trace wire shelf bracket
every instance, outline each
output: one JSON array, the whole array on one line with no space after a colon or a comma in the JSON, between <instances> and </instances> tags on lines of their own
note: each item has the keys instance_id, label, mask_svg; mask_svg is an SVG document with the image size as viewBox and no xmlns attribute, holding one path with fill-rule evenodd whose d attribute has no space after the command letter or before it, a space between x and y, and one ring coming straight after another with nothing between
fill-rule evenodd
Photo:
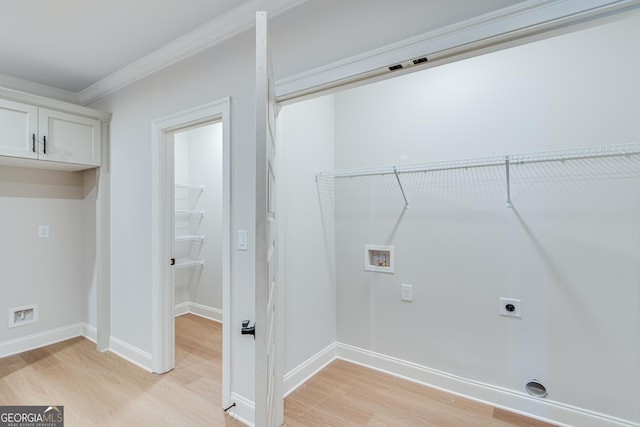
<instances>
[{"instance_id":1,"label":"wire shelf bracket","mask_svg":"<svg viewBox=\"0 0 640 427\"><path fill-rule=\"evenodd\" d=\"M395 167L394 165L393 169L396 179L403 197L405 204L404 208L406 209L409 208L409 203L408 201L398 173L396 165Z\"/></svg>"},{"instance_id":2,"label":"wire shelf bracket","mask_svg":"<svg viewBox=\"0 0 640 427\"><path fill-rule=\"evenodd\" d=\"M510 180L510 160L508 154L505 158L506 181L506 190L507 196L506 207L508 208L512 208L513 206L511 199Z\"/></svg>"}]
</instances>

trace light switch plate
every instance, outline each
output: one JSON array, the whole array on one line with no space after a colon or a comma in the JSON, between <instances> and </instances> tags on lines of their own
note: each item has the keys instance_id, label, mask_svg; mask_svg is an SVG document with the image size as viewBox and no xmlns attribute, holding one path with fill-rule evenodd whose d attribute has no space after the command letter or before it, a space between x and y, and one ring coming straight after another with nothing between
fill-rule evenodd
<instances>
[{"instance_id":1,"label":"light switch plate","mask_svg":"<svg viewBox=\"0 0 640 427\"><path fill-rule=\"evenodd\" d=\"M243 251L247 251L248 249L248 235L247 230L238 230L237 238L238 240L238 250Z\"/></svg>"}]
</instances>

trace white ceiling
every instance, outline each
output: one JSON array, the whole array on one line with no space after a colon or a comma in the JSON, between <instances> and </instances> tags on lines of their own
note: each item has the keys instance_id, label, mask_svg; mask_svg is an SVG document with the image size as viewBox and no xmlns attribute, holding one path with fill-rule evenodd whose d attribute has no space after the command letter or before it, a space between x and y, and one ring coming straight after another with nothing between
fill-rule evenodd
<instances>
[{"instance_id":1,"label":"white ceiling","mask_svg":"<svg viewBox=\"0 0 640 427\"><path fill-rule=\"evenodd\" d=\"M516 15L525 10L534 14L544 9L551 11L554 16L561 17L566 13L603 7L623 7L640 4L640 0L491 0L275 0L15 0L4 2L0 20L0 86L76 102L86 103L186 57L201 51L233 35L249 29L255 21L255 10L266 10L274 19L274 54L287 52L278 58L280 66L294 73L302 73L324 63L314 63L315 57L309 54L308 42L329 51L317 61L340 61L397 41L437 30L465 20L513 7ZM363 16L355 22L353 16ZM303 32L306 37L295 37Z\"/></svg>"},{"instance_id":2,"label":"white ceiling","mask_svg":"<svg viewBox=\"0 0 640 427\"><path fill-rule=\"evenodd\" d=\"M4 2L0 20L0 73L71 91L78 92L117 70L197 27L222 15L246 1L245 0L28 0Z\"/></svg>"},{"instance_id":3,"label":"white ceiling","mask_svg":"<svg viewBox=\"0 0 640 427\"><path fill-rule=\"evenodd\" d=\"M118 78L124 81L122 69L133 69L142 57L158 56L159 51L173 49L173 56L180 56L174 51L187 48L217 31L216 40L224 39L220 31L239 31L247 28L245 15L258 9L280 12L303 3L308 10L320 10L326 21L328 9L336 10L335 18L340 19L340 8L369 6L367 2L350 2L326 0L28 0L6 2L0 15L0 78L22 80L78 94L98 82ZM416 20L415 12L429 10L429 15L426 19L430 25L447 24L479 14L488 12L518 2L518 0L489 0L482 2L471 0L400 0L393 5L397 10L395 22L403 16L409 25L400 25L384 30L410 34L416 25L426 25ZM334 33L345 36L322 26L316 30L327 35Z\"/></svg>"}]
</instances>

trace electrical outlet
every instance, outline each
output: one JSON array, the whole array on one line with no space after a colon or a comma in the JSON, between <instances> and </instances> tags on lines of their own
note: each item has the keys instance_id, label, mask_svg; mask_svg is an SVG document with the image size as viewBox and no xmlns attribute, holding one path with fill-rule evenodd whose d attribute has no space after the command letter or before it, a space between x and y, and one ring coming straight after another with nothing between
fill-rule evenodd
<instances>
[{"instance_id":1,"label":"electrical outlet","mask_svg":"<svg viewBox=\"0 0 640 427\"><path fill-rule=\"evenodd\" d=\"M499 309L499 314L503 316L513 317L520 318L522 317L522 307L520 299L506 298L501 297L499 300L500 304Z\"/></svg>"},{"instance_id":2,"label":"electrical outlet","mask_svg":"<svg viewBox=\"0 0 640 427\"><path fill-rule=\"evenodd\" d=\"M403 301L412 302L413 300L413 289L412 285L408 284L402 284L401 287L401 300Z\"/></svg>"},{"instance_id":3,"label":"electrical outlet","mask_svg":"<svg viewBox=\"0 0 640 427\"><path fill-rule=\"evenodd\" d=\"M38 234L37 234L39 238L48 238L50 233L49 225L39 225L38 228Z\"/></svg>"}]
</instances>

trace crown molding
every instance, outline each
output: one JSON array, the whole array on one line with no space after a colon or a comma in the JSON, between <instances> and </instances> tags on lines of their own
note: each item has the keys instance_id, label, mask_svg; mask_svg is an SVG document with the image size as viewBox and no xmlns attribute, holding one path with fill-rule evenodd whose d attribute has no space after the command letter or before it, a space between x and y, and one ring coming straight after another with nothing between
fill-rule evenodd
<instances>
[{"instance_id":1,"label":"crown molding","mask_svg":"<svg viewBox=\"0 0 640 427\"><path fill-rule=\"evenodd\" d=\"M640 7L640 0L530 0L395 43L358 55L282 79L275 82L277 100L284 102L316 93L334 90L338 87L353 85L364 80L382 79L391 73L401 73L410 71L413 66L412 60L426 56L429 62L416 65L414 69L425 68L496 49L523 42L527 38L538 36L567 28L571 26L610 16ZM388 66L401 63L405 69L397 71L389 71Z\"/></svg>"},{"instance_id":2,"label":"crown molding","mask_svg":"<svg viewBox=\"0 0 640 427\"><path fill-rule=\"evenodd\" d=\"M20 90L12 89L0 86L0 98L16 102L29 104L34 106L48 108L73 114L94 118L103 121L109 121L111 118L111 113L104 112L88 107L80 105L77 100L66 101L55 96L57 89L46 86L44 88L50 90L45 94L39 94L34 85L30 88L33 90ZM37 89L42 89L43 85L38 85Z\"/></svg>"},{"instance_id":3,"label":"crown molding","mask_svg":"<svg viewBox=\"0 0 640 427\"><path fill-rule=\"evenodd\" d=\"M0 88L4 88L19 92L41 96L75 104L79 104L79 95L73 92L34 82L5 74L0 74Z\"/></svg>"},{"instance_id":4,"label":"crown molding","mask_svg":"<svg viewBox=\"0 0 640 427\"><path fill-rule=\"evenodd\" d=\"M264 9L272 17L282 13L305 2L307 0L249 0L219 17L200 26L167 44L155 51L139 59L95 83L77 94L80 103L86 105L133 83L164 68L203 51L232 37L251 28L255 25L255 11Z\"/></svg>"}]
</instances>

